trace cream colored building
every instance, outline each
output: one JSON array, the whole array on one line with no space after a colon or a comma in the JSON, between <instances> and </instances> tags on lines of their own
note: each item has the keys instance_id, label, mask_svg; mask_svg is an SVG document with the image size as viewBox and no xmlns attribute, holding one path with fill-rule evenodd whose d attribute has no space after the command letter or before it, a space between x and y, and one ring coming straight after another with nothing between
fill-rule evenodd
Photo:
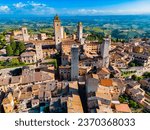
<instances>
[{"instance_id":1,"label":"cream colored building","mask_svg":"<svg viewBox=\"0 0 150 130\"><path fill-rule=\"evenodd\" d=\"M83 47L86 52L87 53L94 54L98 54L100 51L100 44L95 42L96 43L90 43L84 44L84 46Z\"/></svg>"},{"instance_id":2,"label":"cream colored building","mask_svg":"<svg viewBox=\"0 0 150 130\"><path fill-rule=\"evenodd\" d=\"M42 33L38 34L38 39L41 40L46 40L47 38L47 37L46 33Z\"/></svg>"},{"instance_id":3,"label":"cream colored building","mask_svg":"<svg viewBox=\"0 0 150 130\"><path fill-rule=\"evenodd\" d=\"M29 41L30 35L29 37L28 31L26 27L23 27L19 30L15 30L13 31L13 35L14 39L20 40L25 42Z\"/></svg>"},{"instance_id":4,"label":"cream colored building","mask_svg":"<svg viewBox=\"0 0 150 130\"><path fill-rule=\"evenodd\" d=\"M35 52L33 51L29 52L25 52L20 55L20 59L22 63L23 62L29 64L36 63L37 61L37 57Z\"/></svg>"}]
</instances>

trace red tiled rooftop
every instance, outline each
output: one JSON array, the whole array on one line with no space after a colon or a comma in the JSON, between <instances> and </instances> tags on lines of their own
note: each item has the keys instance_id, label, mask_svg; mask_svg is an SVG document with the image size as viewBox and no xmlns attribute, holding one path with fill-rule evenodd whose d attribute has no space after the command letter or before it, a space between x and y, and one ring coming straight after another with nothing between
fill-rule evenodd
<instances>
[{"instance_id":1,"label":"red tiled rooftop","mask_svg":"<svg viewBox=\"0 0 150 130\"><path fill-rule=\"evenodd\" d=\"M131 113L131 109L129 108L128 104L116 104L115 107L116 111L119 112L127 113Z\"/></svg>"},{"instance_id":2,"label":"red tiled rooftop","mask_svg":"<svg viewBox=\"0 0 150 130\"><path fill-rule=\"evenodd\" d=\"M113 86L113 81L110 79L104 79L100 80L100 85L108 87L111 86Z\"/></svg>"}]
</instances>

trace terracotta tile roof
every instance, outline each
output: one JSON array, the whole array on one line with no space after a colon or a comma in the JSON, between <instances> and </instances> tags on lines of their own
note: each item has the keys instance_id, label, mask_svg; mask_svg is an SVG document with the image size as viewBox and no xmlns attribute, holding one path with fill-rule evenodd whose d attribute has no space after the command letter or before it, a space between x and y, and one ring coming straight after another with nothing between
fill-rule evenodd
<instances>
[{"instance_id":1,"label":"terracotta tile roof","mask_svg":"<svg viewBox=\"0 0 150 130\"><path fill-rule=\"evenodd\" d=\"M34 80L35 82L42 81L42 73L40 72L35 72L34 75Z\"/></svg>"},{"instance_id":2,"label":"terracotta tile roof","mask_svg":"<svg viewBox=\"0 0 150 130\"><path fill-rule=\"evenodd\" d=\"M48 45L55 44L55 41L53 40L41 40L43 41L39 40L41 41L29 41L29 43L37 44Z\"/></svg>"},{"instance_id":3,"label":"terracotta tile roof","mask_svg":"<svg viewBox=\"0 0 150 130\"><path fill-rule=\"evenodd\" d=\"M8 77L6 78L1 78L0 81L0 86L9 85L10 83L10 78Z\"/></svg>"},{"instance_id":4,"label":"terracotta tile roof","mask_svg":"<svg viewBox=\"0 0 150 130\"><path fill-rule=\"evenodd\" d=\"M27 74L29 75L23 75L22 78L22 84L27 84L33 82L39 82L43 81L50 80L54 79L54 73L45 72L41 71L42 72L31 72Z\"/></svg>"},{"instance_id":5,"label":"terracotta tile roof","mask_svg":"<svg viewBox=\"0 0 150 130\"><path fill-rule=\"evenodd\" d=\"M100 79L99 78L97 74L92 74L92 77L96 79Z\"/></svg>"},{"instance_id":6,"label":"terracotta tile roof","mask_svg":"<svg viewBox=\"0 0 150 130\"><path fill-rule=\"evenodd\" d=\"M32 92L24 92L26 93L22 93L20 97L20 100L27 100L32 98Z\"/></svg>"},{"instance_id":7,"label":"terracotta tile roof","mask_svg":"<svg viewBox=\"0 0 150 130\"><path fill-rule=\"evenodd\" d=\"M96 109L97 113L113 113L113 112L110 106L102 104L99 106L99 109Z\"/></svg>"},{"instance_id":8,"label":"terracotta tile roof","mask_svg":"<svg viewBox=\"0 0 150 130\"><path fill-rule=\"evenodd\" d=\"M101 71L101 73L106 74L110 74L109 70L106 68L102 68Z\"/></svg>"},{"instance_id":9,"label":"terracotta tile roof","mask_svg":"<svg viewBox=\"0 0 150 130\"><path fill-rule=\"evenodd\" d=\"M35 56L37 54L33 51L29 52L25 52L21 54L21 57L26 57L31 56Z\"/></svg>"},{"instance_id":10,"label":"terracotta tile roof","mask_svg":"<svg viewBox=\"0 0 150 130\"><path fill-rule=\"evenodd\" d=\"M90 78L99 79L99 78L97 74L89 74L88 73L87 78Z\"/></svg>"},{"instance_id":11,"label":"terracotta tile roof","mask_svg":"<svg viewBox=\"0 0 150 130\"><path fill-rule=\"evenodd\" d=\"M119 112L127 113L131 113L131 109L129 108L128 104L116 104L115 107L116 111Z\"/></svg>"},{"instance_id":12,"label":"terracotta tile roof","mask_svg":"<svg viewBox=\"0 0 150 130\"><path fill-rule=\"evenodd\" d=\"M42 81L51 80L53 75L52 73L50 76L50 73L44 72L42 72Z\"/></svg>"},{"instance_id":13,"label":"terracotta tile roof","mask_svg":"<svg viewBox=\"0 0 150 130\"><path fill-rule=\"evenodd\" d=\"M108 100L112 100L111 94L108 92L103 92L105 91L101 92L96 92L96 97L97 97Z\"/></svg>"},{"instance_id":14,"label":"terracotta tile roof","mask_svg":"<svg viewBox=\"0 0 150 130\"><path fill-rule=\"evenodd\" d=\"M79 95L74 95L73 93L72 97L69 97L67 103L68 114L69 113L83 113L83 109L80 97Z\"/></svg>"},{"instance_id":15,"label":"terracotta tile roof","mask_svg":"<svg viewBox=\"0 0 150 130\"><path fill-rule=\"evenodd\" d=\"M28 75L23 75L22 78L22 84L25 84L33 82L33 73L29 73Z\"/></svg>"},{"instance_id":16,"label":"terracotta tile roof","mask_svg":"<svg viewBox=\"0 0 150 130\"><path fill-rule=\"evenodd\" d=\"M12 76L11 80L11 84L20 83L21 79L21 76Z\"/></svg>"},{"instance_id":17,"label":"terracotta tile roof","mask_svg":"<svg viewBox=\"0 0 150 130\"><path fill-rule=\"evenodd\" d=\"M113 86L113 81L110 79L104 79L100 80L100 85L107 87L112 86Z\"/></svg>"},{"instance_id":18,"label":"terracotta tile roof","mask_svg":"<svg viewBox=\"0 0 150 130\"><path fill-rule=\"evenodd\" d=\"M97 91L96 92L96 96L104 99L112 100L112 99L109 88L107 87L98 87Z\"/></svg>"},{"instance_id":19,"label":"terracotta tile roof","mask_svg":"<svg viewBox=\"0 0 150 130\"><path fill-rule=\"evenodd\" d=\"M78 85L77 81L71 81L73 82L69 82L69 88L78 90Z\"/></svg>"}]
</instances>

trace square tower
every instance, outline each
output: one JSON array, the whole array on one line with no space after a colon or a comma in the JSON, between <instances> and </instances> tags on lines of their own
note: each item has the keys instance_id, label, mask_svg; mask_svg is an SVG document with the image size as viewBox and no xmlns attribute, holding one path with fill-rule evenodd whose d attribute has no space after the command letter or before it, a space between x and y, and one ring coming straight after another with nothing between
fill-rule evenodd
<instances>
[{"instance_id":1,"label":"square tower","mask_svg":"<svg viewBox=\"0 0 150 130\"><path fill-rule=\"evenodd\" d=\"M35 46L36 51L36 55L37 61L42 61L43 59L43 55L42 44L40 43L36 43Z\"/></svg>"},{"instance_id":2,"label":"square tower","mask_svg":"<svg viewBox=\"0 0 150 130\"><path fill-rule=\"evenodd\" d=\"M109 64L109 54L111 42L111 37L110 36L103 39L103 43L101 45L101 54L103 61L103 65L101 66L108 68Z\"/></svg>"},{"instance_id":3,"label":"square tower","mask_svg":"<svg viewBox=\"0 0 150 130\"><path fill-rule=\"evenodd\" d=\"M78 80L79 74L79 66L78 68L79 64L79 46L74 44L73 46L72 44L71 51L71 79L72 81L77 80Z\"/></svg>"},{"instance_id":4,"label":"square tower","mask_svg":"<svg viewBox=\"0 0 150 130\"><path fill-rule=\"evenodd\" d=\"M23 27L21 28L23 39L24 42L29 41L29 37L27 28L25 27Z\"/></svg>"},{"instance_id":5,"label":"square tower","mask_svg":"<svg viewBox=\"0 0 150 130\"><path fill-rule=\"evenodd\" d=\"M64 28L65 27L61 26L61 38L64 39Z\"/></svg>"},{"instance_id":6,"label":"square tower","mask_svg":"<svg viewBox=\"0 0 150 130\"><path fill-rule=\"evenodd\" d=\"M82 22L79 22L77 28L77 37L80 42L83 37L83 27Z\"/></svg>"},{"instance_id":7,"label":"square tower","mask_svg":"<svg viewBox=\"0 0 150 130\"><path fill-rule=\"evenodd\" d=\"M61 37L62 32L61 29L62 31L61 26L61 22L57 14L54 18L54 26L55 38L55 42L56 48L59 52L60 50L60 44L62 41L62 35Z\"/></svg>"}]
</instances>

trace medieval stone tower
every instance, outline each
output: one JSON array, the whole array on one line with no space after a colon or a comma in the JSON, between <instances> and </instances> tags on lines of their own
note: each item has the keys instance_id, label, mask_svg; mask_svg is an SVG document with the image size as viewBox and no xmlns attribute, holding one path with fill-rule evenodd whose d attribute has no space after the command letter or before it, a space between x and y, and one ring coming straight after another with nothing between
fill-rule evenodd
<instances>
[{"instance_id":1,"label":"medieval stone tower","mask_svg":"<svg viewBox=\"0 0 150 130\"><path fill-rule=\"evenodd\" d=\"M35 45L36 53L37 61L42 61L43 59L43 52L41 43L36 43Z\"/></svg>"},{"instance_id":2,"label":"medieval stone tower","mask_svg":"<svg viewBox=\"0 0 150 130\"><path fill-rule=\"evenodd\" d=\"M83 26L81 22L79 22L77 26L77 37L80 42L83 37Z\"/></svg>"},{"instance_id":3,"label":"medieval stone tower","mask_svg":"<svg viewBox=\"0 0 150 130\"><path fill-rule=\"evenodd\" d=\"M78 80L79 74L79 66L78 68L79 64L79 46L74 44L73 46L72 44L71 51L71 79L72 81L77 80Z\"/></svg>"},{"instance_id":4,"label":"medieval stone tower","mask_svg":"<svg viewBox=\"0 0 150 130\"><path fill-rule=\"evenodd\" d=\"M29 37L27 28L25 27L23 27L21 28L23 39L24 42L29 41Z\"/></svg>"},{"instance_id":5,"label":"medieval stone tower","mask_svg":"<svg viewBox=\"0 0 150 130\"><path fill-rule=\"evenodd\" d=\"M55 37L55 41L56 49L59 50L60 50L60 44L62 41L62 35L61 37L62 32L61 29L62 31L61 26L61 22L57 14L54 18L54 25Z\"/></svg>"},{"instance_id":6,"label":"medieval stone tower","mask_svg":"<svg viewBox=\"0 0 150 130\"><path fill-rule=\"evenodd\" d=\"M108 68L109 64L109 54L111 43L111 36L106 36L108 37L104 38L103 43L101 45L101 55L103 59L103 65L101 66Z\"/></svg>"}]
</instances>

